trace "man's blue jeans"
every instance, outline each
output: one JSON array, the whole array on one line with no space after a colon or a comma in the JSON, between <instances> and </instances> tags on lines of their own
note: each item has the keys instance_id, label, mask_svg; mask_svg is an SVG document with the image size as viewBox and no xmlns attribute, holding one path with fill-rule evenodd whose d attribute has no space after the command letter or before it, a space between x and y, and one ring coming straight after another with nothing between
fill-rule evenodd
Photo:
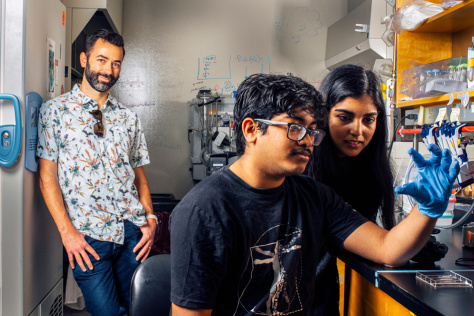
<instances>
[{"instance_id":1,"label":"man's blue jeans","mask_svg":"<svg viewBox=\"0 0 474 316\"><path fill-rule=\"evenodd\" d=\"M125 219L125 236L123 245L117 244L112 242L100 241L85 236L86 240L99 256L100 260L95 260L89 253L89 257L93 265L93 270L89 270L86 264L86 273L76 264L73 274L76 281L81 289L84 298L87 311L93 316L112 316L127 315L130 307L130 285L133 274L140 262L135 260L137 253L132 253L133 249L139 241L142 236L139 227Z\"/></svg>"}]
</instances>

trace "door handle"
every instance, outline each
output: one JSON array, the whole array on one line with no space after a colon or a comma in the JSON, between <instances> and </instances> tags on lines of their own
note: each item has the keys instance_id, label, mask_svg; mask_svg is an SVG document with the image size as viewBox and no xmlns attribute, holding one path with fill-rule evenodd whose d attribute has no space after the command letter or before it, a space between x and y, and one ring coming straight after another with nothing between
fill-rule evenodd
<instances>
[{"instance_id":1,"label":"door handle","mask_svg":"<svg viewBox=\"0 0 474 316\"><path fill-rule=\"evenodd\" d=\"M0 99L5 100L9 100L13 102L15 118L15 124L11 125L0 125L0 166L4 167L8 167L14 164L17 159L19 155L21 144L22 132L21 117L20 106L18 98L14 95L10 94L0 94Z\"/></svg>"}]
</instances>

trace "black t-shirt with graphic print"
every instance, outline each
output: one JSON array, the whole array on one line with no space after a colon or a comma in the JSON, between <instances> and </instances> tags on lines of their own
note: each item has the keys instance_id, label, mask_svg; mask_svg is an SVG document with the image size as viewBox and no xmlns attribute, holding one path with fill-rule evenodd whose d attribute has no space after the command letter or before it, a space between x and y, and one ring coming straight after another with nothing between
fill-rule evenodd
<instances>
[{"instance_id":1,"label":"black t-shirt with graphic print","mask_svg":"<svg viewBox=\"0 0 474 316\"><path fill-rule=\"evenodd\" d=\"M170 218L171 246L171 270L172 282L171 301L178 306L201 309L213 309L213 315L268 315L277 314L308 315L314 295L314 277L319 258L320 249L327 241L341 248L344 240L357 228L368 220L355 211L330 189L306 176L288 176L280 187L269 189L257 189L249 186L226 167L213 175L203 180L190 191L175 208Z\"/></svg>"}]
</instances>

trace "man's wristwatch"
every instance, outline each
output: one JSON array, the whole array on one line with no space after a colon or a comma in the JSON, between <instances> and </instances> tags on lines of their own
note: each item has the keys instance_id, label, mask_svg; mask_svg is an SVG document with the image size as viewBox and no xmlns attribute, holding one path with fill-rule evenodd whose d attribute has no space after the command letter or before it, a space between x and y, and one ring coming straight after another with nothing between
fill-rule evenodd
<instances>
[{"instance_id":1,"label":"man's wristwatch","mask_svg":"<svg viewBox=\"0 0 474 316\"><path fill-rule=\"evenodd\" d=\"M158 225L158 219L156 215L152 214L148 215L146 215L146 219L148 220L149 218L153 218L155 220L157 227Z\"/></svg>"}]
</instances>

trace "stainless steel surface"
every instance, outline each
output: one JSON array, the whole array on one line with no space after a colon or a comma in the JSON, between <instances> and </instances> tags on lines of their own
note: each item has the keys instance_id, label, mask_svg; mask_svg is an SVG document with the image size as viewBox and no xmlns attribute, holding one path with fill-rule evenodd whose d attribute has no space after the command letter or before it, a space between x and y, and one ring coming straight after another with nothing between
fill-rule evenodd
<instances>
[{"instance_id":1,"label":"stainless steel surface","mask_svg":"<svg viewBox=\"0 0 474 316\"><path fill-rule=\"evenodd\" d=\"M387 5L384 1L376 0L366 0L337 22L329 26L328 30L326 52L326 67L332 69L342 64L351 63L358 64L371 69L375 60L381 58L387 58L387 47L385 43L381 38L386 28L384 24L381 24L381 19L387 15ZM364 28L359 25L367 25L367 32L359 32Z\"/></svg>"},{"instance_id":2,"label":"stainless steel surface","mask_svg":"<svg viewBox=\"0 0 474 316\"><path fill-rule=\"evenodd\" d=\"M29 315L62 279L62 245L56 228L40 197L37 175L25 171L23 149L14 166L0 169L1 229L1 261L2 289L1 315ZM19 99L23 120L25 113L25 93L35 90L45 97L47 72L46 36L56 39L56 58L61 62L60 44L64 55L65 32L63 41L55 36L61 29L63 4L56 0L2 0L2 64L0 68L2 72L1 92L16 95ZM13 108L4 104L0 110L1 124L11 124ZM44 301L43 308L48 308L48 301ZM57 75L59 80L64 71ZM55 70L60 71L62 64ZM24 138L21 143L24 147Z\"/></svg>"},{"instance_id":3,"label":"stainless steel surface","mask_svg":"<svg viewBox=\"0 0 474 316\"><path fill-rule=\"evenodd\" d=\"M38 305L63 277L63 258L62 243L56 226L43 200L39 187L38 173L28 172L23 166L24 174L24 183L23 187L24 209L23 237L24 245L24 309L25 315ZM62 13L66 11L65 6L56 0L28 0L26 10L25 55L24 84L26 93L33 91L37 92L46 101L61 94L61 88L65 84L64 72L66 49L66 26L62 24ZM47 54L46 43L47 37L55 41L55 51L54 58L59 62L56 68L54 94L47 93ZM54 298L42 303L42 309L48 308L48 303L54 303Z\"/></svg>"},{"instance_id":4,"label":"stainless steel surface","mask_svg":"<svg viewBox=\"0 0 474 316\"><path fill-rule=\"evenodd\" d=\"M419 150L418 145L419 144L418 139L418 137L419 139L418 134L414 134L413 137L413 148L417 151Z\"/></svg>"},{"instance_id":5,"label":"stainless steel surface","mask_svg":"<svg viewBox=\"0 0 474 316\"><path fill-rule=\"evenodd\" d=\"M21 155L19 159L12 167L0 169L1 229L2 304L2 315L23 315L23 264L23 211L23 158ZM2 92L16 95L22 105L24 101L23 65L24 57L24 10L27 0L4 0L3 41ZM10 123L13 117L13 107L3 104L0 113L2 125Z\"/></svg>"},{"instance_id":6,"label":"stainless steel surface","mask_svg":"<svg viewBox=\"0 0 474 316\"><path fill-rule=\"evenodd\" d=\"M46 315L51 316L63 316L63 279L60 280L41 302L28 316L42 316Z\"/></svg>"}]
</instances>

